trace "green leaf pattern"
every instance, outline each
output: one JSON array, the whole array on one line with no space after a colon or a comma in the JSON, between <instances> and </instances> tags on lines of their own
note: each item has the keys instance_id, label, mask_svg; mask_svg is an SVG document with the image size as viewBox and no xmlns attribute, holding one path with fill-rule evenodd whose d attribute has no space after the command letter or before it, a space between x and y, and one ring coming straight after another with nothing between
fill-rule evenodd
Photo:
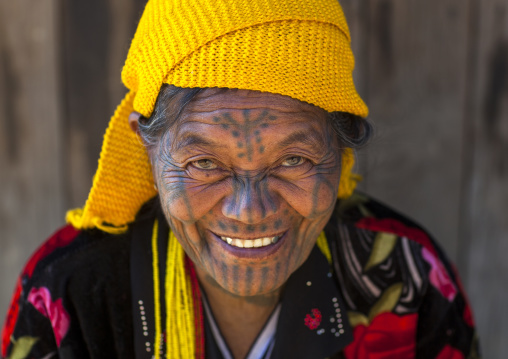
<instances>
[{"instance_id":1,"label":"green leaf pattern","mask_svg":"<svg viewBox=\"0 0 508 359\"><path fill-rule=\"evenodd\" d=\"M364 268L365 273L371 268L383 262L390 254L394 248L397 243L398 237L397 235L391 233L379 232L375 237L371 253L367 263Z\"/></svg>"},{"instance_id":2,"label":"green leaf pattern","mask_svg":"<svg viewBox=\"0 0 508 359\"><path fill-rule=\"evenodd\" d=\"M32 348L39 339L35 337L24 336L15 341L12 337L13 347L11 354L6 359L26 359L29 354Z\"/></svg>"},{"instance_id":3,"label":"green leaf pattern","mask_svg":"<svg viewBox=\"0 0 508 359\"><path fill-rule=\"evenodd\" d=\"M371 308L368 317L361 313L352 311L348 312L348 317L350 324L354 327L361 324L367 326L371 323L374 318L378 315L385 312L392 312L399 300L403 287L403 283L396 283L385 290L379 299Z\"/></svg>"}]
</instances>

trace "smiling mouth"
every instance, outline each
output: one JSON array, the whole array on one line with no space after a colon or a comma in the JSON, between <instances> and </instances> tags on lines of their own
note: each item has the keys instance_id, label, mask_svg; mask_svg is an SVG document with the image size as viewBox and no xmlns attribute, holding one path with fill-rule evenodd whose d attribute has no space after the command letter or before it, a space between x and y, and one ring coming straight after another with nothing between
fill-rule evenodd
<instances>
[{"instance_id":1,"label":"smiling mouth","mask_svg":"<svg viewBox=\"0 0 508 359\"><path fill-rule=\"evenodd\" d=\"M252 239L246 239L232 238L223 236L219 236L223 241L232 246L240 248L257 248L269 246L278 242L282 235L271 237L264 237Z\"/></svg>"}]
</instances>

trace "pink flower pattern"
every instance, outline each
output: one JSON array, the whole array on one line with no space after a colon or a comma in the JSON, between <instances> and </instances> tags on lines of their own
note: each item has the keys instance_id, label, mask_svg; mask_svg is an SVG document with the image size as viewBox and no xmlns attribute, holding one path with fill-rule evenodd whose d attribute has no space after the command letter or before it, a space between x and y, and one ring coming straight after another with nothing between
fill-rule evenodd
<instances>
[{"instance_id":1,"label":"pink flower pattern","mask_svg":"<svg viewBox=\"0 0 508 359\"><path fill-rule=\"evenodd\" d=\"M429 275L429 279L432 285L441 292L441 293L448 301L452 302L457 294L458 291L455 285L448 275L447 271L441 262L437 259L435 255L425 248L422 248L422 255L425 260L430 264L431 268Z\"/></svg>"},{"instance_id":2,"label":"pink flower pattern","mask_svg":"<svg viewBox=\"0 0 508 359\"><path fill-rule=\"evenodd\" d=\"M57 345L59 348L61 342L67 333L70 325L70 317L69 315L63 306L61 297L60 298L52 302L50 291L45 287L41 287L39 288L32 288L28 296L28 302L32 304L40 313L50 320L53 330Z\"/></svg>"}]
</instances>

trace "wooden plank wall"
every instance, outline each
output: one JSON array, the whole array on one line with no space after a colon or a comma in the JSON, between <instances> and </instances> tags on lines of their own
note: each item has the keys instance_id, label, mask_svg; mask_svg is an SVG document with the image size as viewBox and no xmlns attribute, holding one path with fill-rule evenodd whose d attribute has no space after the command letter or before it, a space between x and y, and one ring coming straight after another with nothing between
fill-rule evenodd
<instances>
[{"instance_id":1,"label":"wooden plank wall","mask_svg":"<svg viewBox=\"0 0 508 359\"><path fill-rule=\"evenodd\" d=\"M341 0L350 25L357 62L355 78L359 91L369 105L378 132L370 147L359 152L359 171L365 178L362 189L416 219L432 232L458 266L474 307L485 358L508 358L508 314L508 261L504 260L508 249L508 0ZM0 283L0 314L5 311L16 275L31 251L63 221L64 209L81 205L86 197L99 153L102 134L109 118L124 93L119 74L137 21L144 5L144 0L31 1L25 0L0 0Z\"/></svg>"},{"instance_id":2,"label":"wooden plank wall","mask_svg":"<svg viewBox=\"0 0 508 359\"><path fill-rule=\"evenodd\" d=\"M0 1L0 192L0 248L1 312L3 318L7 305L7 300L13 288L15 277L29 254L62 220L64 209L64 194L62 190L65 179L62 175L63 164L61 160L63 151L61 130L62 116L59 94L59 61L57 53L58 39L55 35L57 22L57 2L53 0L29 1Z\"/></svg>"},{"instance_id":3,"label":"wooden plank wall","mask_svg":"<svg viewBox=\"0 0 508 359\"><path fill-rule=\"evenodd\" d=\"M484 328L483 337L485 352L501 358L508 358L508 344L506 340L508 331L508 310L505 304L508 297L508 262L506 258L508 251L508 2L504 0L479 0L472 8L472 12L478 16L474 19L472 34L474 45L470 47L468 56L471 60L471 69L468 87L470 92L467 97L467 112L465 117L464 150L466 161L464 171L464 200L462 204L463 229L459 233L467 249L461 257L459 263L466 275L466 284L470 291L471 300L475 306L477 321L480 328Z\"/></svg>"},{"instance_id":4,"label":"wooden plank wall","mask_svg":"<svg viewBox=\"0 0 508 359\"><path fill-rule=\"evenodd\" d=\"M362 187L371 194L410 215L430 230L457 264L474 308L485 358L508 358L508 310L504 304L508 297L508 263L505 256L508 251L508 0L445 0L441 1L343 0L343 6L349 19L357 62L356 79L359 90L370 106L370 116L377 126L377 135L370 147L360 153L360 171L366 177Z\"/></svg>"}]
</instances>

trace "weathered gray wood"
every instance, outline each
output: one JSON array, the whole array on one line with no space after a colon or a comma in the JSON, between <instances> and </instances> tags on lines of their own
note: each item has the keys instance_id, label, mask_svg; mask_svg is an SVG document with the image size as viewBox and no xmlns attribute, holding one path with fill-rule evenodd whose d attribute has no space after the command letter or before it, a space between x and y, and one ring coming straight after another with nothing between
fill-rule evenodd
<instances>
[{"instance_id":1,"label":"weathered gray wood","mask_svg":"<svg viewBox=\"0 0 508 359\"><path fill-rule=\"evenodd\" d=\"M66 133L65 144L66 152L64 160L66 172L67 200L70 206L81 206L86 199L96 167L101 144L101 135L104 131L113 108L110 108L109 75L108 68L111 31L114 27L114 21L108 1L96 0L89 1L64 1L62 16L64 33L62 59L65 64L65 94L64 101L66 105Z\"/></svg>"},{"instance_id":2,"label":"weathered gray wood","mask_svg":"<svg viewBox=\"0 0 508 359\"><path fill-rule=\"evenodd\" d=\"M413 218L430 230L446 250L452 260L456 260L458 244L458 209L461 174L462 127L467 44L468 13L463 0L427 1L408 1L377 0L368 2L370 28L366 41L369 45L367 70L368 76L367 97L371 112L370 116L376 125L378 133L371 146L367 149L368 165L363 170L365 174L364 188L371 194Z\"/></svg>"},{"instance_id":3,"label":"weathered gray wood","mask_svg":"<svg viewBox=\"0 0 508 359\"><path fill-rule=\"evenodd\" d=\"M30 254L49 234L63 224L66 209L84 204L95 171L103 133L110 117L125 91L120 79L120 71L145 1L67 1L45 0L35 2L1 0L0 8L0 169L1 194L0 199L0 280L4 289L0 294L0 312L3 319L17 274Z\"/></svg>"},{"instance_id":4,"label":"weathered gray wood","mask_svg":"<svg viewBox=\"0 0 508 359\"><path fill-rule=\"evenodd\" d=\"M369 105L369 78L368 74L369 70L369 48L370 27L369 5L368 0L344 0L340 2L346 16L351 36L351 44L355 58L355 67L353 77L356 88L363 100ZM356 163L355 167L357 172L361 173L364 177L364 181L359 186L362 190L366 190L366 185L368 176L365 171L369 163L369 152L364 150L356 152Z\"/></svg>"},{"instance_id":5,"label":"weathered gray wood","mask_svg":"<svg viewBox=\"0 0 508 359\"><path fill-rule=\"evenodd\" d=\"M146 1L134 0L129 1L111 0L90 0L86 1L63 1L62 17L63 37L62 58L64 73L64 83L65 91L62 100L65 105L65 134L64 145L66 149L64 157L66 196L66 206L71 207L82 206L87 197L96 168L102 142L102 135L112 114L127 90L121 82L120 74L136 24Z\"/></svg>"},{"instance_id":6,"label":"weathered gray wood","mask_svg":"<svg viewBox=\"0 0 508 359\"><path fill-rule=\"evenodd\" d=\"M22 264L43 239L63 223L63 205L61 156L62 150L58 78L60 71L58 66L56 29L58 0L45 0L35 1L21 0L0 2L0 79L0 96L2 103L0 110L0 129L2 148L0 155L0 181L2 190L0 204L0 279L3 290L0 299L0 313L5 313L14 283Z\"/></svg>"},{"instance_id":7,"label":"weathered gray wood","mask_svg":"<svg viewBox=\"0 0 508 359\"><path fill-rule=\"evenodd\" d=\"M508 310L506 304L508 296L508 262L506 258L508 251L508 2L504 0L482 0L475 2L471 11L473 16L470 50L471 64L471 78L468 84L468 103L465 121L465 153L469 163L464 175L464 198L461 224L464 249L461 258L460 267L467 270L466 284L474 307L485 358L508 358Z\"/></svg>"}]
</instances>

